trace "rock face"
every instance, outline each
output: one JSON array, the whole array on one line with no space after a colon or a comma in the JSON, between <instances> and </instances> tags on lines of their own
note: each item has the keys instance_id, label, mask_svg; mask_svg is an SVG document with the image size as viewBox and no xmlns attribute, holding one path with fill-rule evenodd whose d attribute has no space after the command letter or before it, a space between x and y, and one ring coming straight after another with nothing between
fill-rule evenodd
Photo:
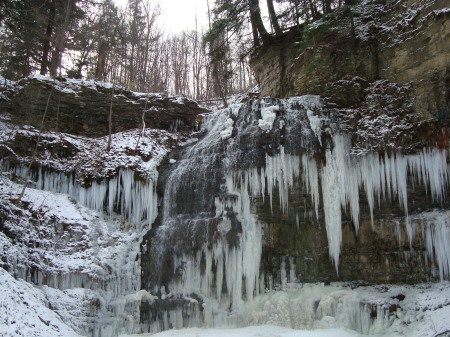
<instances>
[{"instance_id":1,"label":"rock face","mask_svg":"<svg viewBox=\"0 0 450 337\"><path fill-rule=\"evenodd\" d=\"M403 105L402 109L406 108L426 119L433 117L448 125L450 104L449 88L450 78L450 13L446 0L430 0L406 1L396 2L365 2L350 9L342 9L330 16L305 27L300 31L287 32L277 44L259 49L252 55L251 64L261 88L261 96L284 97L308 94L318 94L342 108L359 107L362 113L371 105L370 91L378 81L387 81L399 88L407 86L409 90L402 95Z\"/></svg>"},{"instance_id":2,"label":"rock face","mask_svg":"<svg viewBox=\"0 0 450 337\"><path fill-rule=\"evenodd\" d=\"M448 132L450 113L450 12L447 1L437 0L367 2L338 12L301 29L287 32L276 44L257 49L250 62L261 87L261 96L284 97L308 94L320 95L341 114L343 120L350 121L349 128L354 146L383 152L399 150L414 152L423 145L449 147ZM425 243L418 239L411 243L403 239L397 241L392 234L392 222L402 221L401 210L389 203L381 203L376 212L377 223L372 224L366 206L362 205L361 233L356 234L349 218L343 218L343 236L339 279L363 279L378 282L413 282L430 278L424 274L426 257L420 253ZM303 271L302 276L310 281L336 279L331 262L317 247L327 244L324 226L314 220L300 221L299 230L288 226L297 223L293 215L281 215L279 210L269 213L261 205L259 217L271 224L264 230L270 244L264 246L263 265L276 270L284 263L289 266L288 256L295 252L292 262ZM412 202L421 209L432 210L436 205L423 206L423 200L419 197ZM409 249L415 247L415 258L403 259L401 252ZM293 201L303 200L302 192L294 190ZM305 203L305 212L312 206ZM372 267L363 271L362 265Z\"/></svg>"},{"instance_id":3,"label":"rock face","mask_svg":"<svg viewBox=\"0 0 450 337\"><path fill-rule=\"evenodd\" d=\"M35 126L39 129L43 125L43 131L55 131L87 136L96 137L107 135L109 131L109 116L112 98L112 132L115 133L141 127L143 111L145 111L144 119L147 128L175 131L190 130L197 128L200 120L199 114L207 112L198 106L194 101L181 97L168 96L163 94L150 94L136 93L120 87L113 88L112 84L93 81L85 81L65 79L57 79L53 80L43 77L30 77L0 88L0 112L11 114L13 121L18 124ZM46 110L46 116L43 124L41 120Z\"/></svg>"}]
</instances>

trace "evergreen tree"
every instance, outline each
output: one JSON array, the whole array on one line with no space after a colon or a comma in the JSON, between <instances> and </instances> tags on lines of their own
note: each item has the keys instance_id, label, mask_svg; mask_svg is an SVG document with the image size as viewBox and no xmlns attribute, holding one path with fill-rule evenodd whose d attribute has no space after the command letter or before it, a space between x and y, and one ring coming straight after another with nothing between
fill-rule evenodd
<instances>
[{"instance_id":1,"label":"evergreen tree","mask_svg":"<svg viewBox=\"0 0 450 337\"><path fill-rule=\"evenodd\" d=\"M26 76L38 70L43 76L50 70L52 76L56 76L61 66L61 59L66 47L66 42L72 35L77 22L85 15L78 4L81 0L14 0L3 2L0 8L1 15L0 28L1 39L0 45L2 56L0 63L1 71L3 75L12 79Z\"/></svg>"},{"instance_id":2,"label":"evergreen tree","mask_svg":"<svg viewBox=\"0 0 450 337\"><path fill-rule=\"evenodd\" d=\"M1 9L3 20L1 21L0 34L0 39L1 57L0 64L3 76L11 79L15 79L26 76L38 68L41 60L40 53L41 55L42 38L46 26L47 8L41 0L23 0L19 1L8 1L3 3Z\"/></svg>"},{"instance_id":3,"label":"evergreen tree","mask_svg":"<svg viewBox=\"0 0 450 337\"><path fill-rule=\"evenodd\" d=\"M248 30L251 29L252 33L254 46L257 46L261 44L267 44L271 42L272 38L265 28L261 15L259 0L216 0L215 7L213 11L214 15L214 19L211 27L205 38L208 42L212 41L220 35L224 31L231 33L238 39L247 34ZM277 20L275 14L273 17L273 23Z\"/></svg>"},{"instance_id":4,"label":"evergreen tree","mask_svg":"<svg viewBox=\"0 0 450 337\"><path fill-rule=\"evenodd\" d=\"M56 8L54 36L52 38L52 56L49 69L51 77L56 77L61 71L62 57L67 45L66 41L68 41L73 34L77 26L78 21L84 17L85 13L79 5L80 0L52 0L55 4Z\"/></svg>"}]
</instances>

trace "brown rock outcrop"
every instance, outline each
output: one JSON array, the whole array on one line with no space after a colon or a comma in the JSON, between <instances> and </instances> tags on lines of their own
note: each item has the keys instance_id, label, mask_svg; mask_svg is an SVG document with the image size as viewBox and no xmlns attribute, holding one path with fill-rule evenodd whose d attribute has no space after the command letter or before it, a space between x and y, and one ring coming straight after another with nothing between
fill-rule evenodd
<instances>
[{"instance_id":1,"label":"brown rock outcrop","mask_svg":"<svg viewBox=\"0 0 450 337\"><path fill-rule=\"evenodd\" d=\"M40 128L48 100L48 107L42 131L55 131L92 137L108 135L108 121L113 88L111 84L94 81L84 81L68 79L51 79L43 77L31 77L20 80L7 88L1 88L0 105L0 113L10 113L13 122L19 124L30 125ZM135 93L119 86L114 88L114 96L112 102L112 133L141 127L142 120L142 114L145 109L145 123L147 128L170 130L175 131L196 129L200 120L199 114L206 113L205 109L199 107L197 103L184 97L178 97L159 94Z\"/></svg>"},{"instance_id":2,"label":"brown rock outcrop","mask_svg":"<svg viewBox=\"0 0 450 337\"><path fill-rule=\"evenodd\" d=\"M320 95L341 108L358 107L363 111L368 104L365 100L368 94L366 89L379 80L395 83L402 87L406 85L412 89L404 98L412 101L411 112L419 115L425 119L432 117L448 125L450 113L450 25L448 3L443 0L426 0L406 1L391 3L373 2L355 6L351 10L339 9L331 16L309 25L302 29L289 32L277 43L270 46L260 48L252 55L251 64L261 88L261 96L284 97L308 94Z\"/></svg>"}]
</instances>

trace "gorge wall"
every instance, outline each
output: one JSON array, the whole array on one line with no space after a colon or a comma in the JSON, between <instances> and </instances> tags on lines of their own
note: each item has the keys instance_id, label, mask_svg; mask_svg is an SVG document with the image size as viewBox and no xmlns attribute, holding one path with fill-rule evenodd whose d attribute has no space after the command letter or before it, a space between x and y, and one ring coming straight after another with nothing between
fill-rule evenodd
<instances>
[{"instance_id":1,"label":"gorge wall","mask_svg":"<svg viewBox=\"0 0 450 337\"><path fill-rule=\"evenodd\" d=\"M352 146L348 124L337 117L332 109L326 109L318 96L309 95L280 100L267 98L236 105L207 116L200 137L187 147L171 153L171 163L161 167L158 183L161 203L155 225L142 240L142 287L159 299L151 303L142 303L140 313L144 331L151 331L194 326L242 326L255 324L244 308L257 302L261 295L300 287L308 282L347 282L356 286L363 284L415 283L448 278L449 256L445 247L450 240L448 202L448 162L446 149L428 148L409 154L393 150L382 152ZM291 312L293 319L297 320L297 312Z\"/></svg>"},{"instance_id":2,"label":"gorge wall","mask_svg":"<svg viewBox=\"0 0 450 337\"><path fill-rule=\"evenodd\" d=\"M448 278L449 256L438 240L449 241L448 183L449 113L449 10L443 0L387 3L365 1L354 7L338 10L329 17L283 35L274 44L258 48L252 56L251 63L261 87L261 99L230 107L207 117L201 136L191 146L171 154L174 163L161 169L160 181L161 211L153 229L144 238L142 253L142 287L157 296L158 301L141 305L141 317L146 330L220 323L238 325L245 321L245 308L263 293L294 288L305 282L328 282L342 281L357 285L369 283L414 283Z\"/></svg>"},{"instance_id":3,"label":"gorge wall","mask_svg":"<svg viewBox=\"0 0 450 337\"><path fill-rule=\"evenodd\" d=\"M388 3L365 2L350 11L336 12L330 20L341 25L335 31L326 20L314 23L307 31L286 33L278 44L258 49L251 60L262 89L261 96L296 97L253 99L201 117L204 110L185 98L132 92L93 81L52 80L34 77L0 87L0 225L0 267L16 278L36 285L44 299L41 305L56 312L71 329L83 335L113 336L195 326L231 327L270 323L301 329L344 327L363 333L410 323L410 313L423 320L421 306L413 306L407 316L400 309L401 293L389 294L380 302L375 297L354 296L349 289L366 284L407 283L448 280L450 273L449 159L448 154L448 10L442 0ZM309 282L331 283L337 281L345 287L328 296L326 286L304 298L296 295ZM106 150L110 101L113 97L113 148ZM47 321L38 316L35 322L57 331L56 318ZM23 185L27 187L22 198L18 197ZM141 130L143 115L147 129ZM423 312L434 309L425 304ZM401 12L405 20L395 17ZM40 128L46 110L45 124Z\"/></svg>"}]
</instances>

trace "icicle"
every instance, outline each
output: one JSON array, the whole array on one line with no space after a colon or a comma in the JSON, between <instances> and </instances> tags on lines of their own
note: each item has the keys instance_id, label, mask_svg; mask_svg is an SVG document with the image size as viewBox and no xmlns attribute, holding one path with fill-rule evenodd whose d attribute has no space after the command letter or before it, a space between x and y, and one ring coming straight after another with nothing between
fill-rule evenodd
<instances>
[{"instance_id":1,"label":"icicle","mask_svg":"<svg viewBox=\"0 0 450 337\"><path fill-rule=\"evenodd\" d=\"M337 266L340 251L341 235L341 207L345 207L349 202L353 221L357 232L359 219L359 189L363 184L373 223L374 217L375 197L380 201L387 194L388 198L398 197L400 207L404 210L406 219L406 226L409 240L411 245L414 234L414 229L409 220L407 187L408 177L408 170L413 176L421 177L421 181L430 188L433 200L443 202L448 183L448 177L445 151L434 150L430 151L425 149L418 155L406 156L400 154L389 156L385 154L383 162L377 154L370 154L359 158L351 159L348 154L350 149L348 141L341 135L333 136L334 146L333 150L326 150L326 164L321 171L323 201L330 256Z\"/></svg>"},{"instance_id":2,"label":"icicle","mask_svg":"<svg viewBox=\"0 0 450 337\"><path fill-rule=\"evenodd\" d=\"M428 254L432 260L436 261L439 270L439 274L441 281L450 277L450 212L445 212L443 213L431 214L428 220L425 214L424 216L427 221L426 226L426 245Z\"/></svg>"},{"instance_id":3,"label":"icicle","mask_svg":"<svg viewBox=\"0 0 450 337\"><path fill-rule=\"evenodd\" d=\"M90 187L85 188L75 182L73 175L69 175L59 172L53 172L39 168L33 187L58 193L69 194L84 206L100 211L104 211L109 215L113 216L116 215L116 206L120 205L119 213L127 220L137 225L144 223L149 224L153 223L157 215L157 204L156 187L154 183L157 176L148 179L144 181L136 180L132 170L120 170L117 176L105 181L98 182L93 180ZM26 173L26 168L22 166L11 168L16 175L24 177Z\"/></svg>"},{"instance_id":4,"label":"icicle","mask_svg":"<svg viewBox=\"0 0 450 337\"><path fill-rule=\"evenodd\" d=\"M341 216L341 201L339 197L341 191L338 179L339 167L334 160L331 150L327 150L326 157L327 165L323 167L321 175L322 181L322 191L326 229L329 248L329 253L330 257L335 264L336 272L338 271L340 248L342 239Z\"/></svg>"},{"instance_id":5,"label":"icicle","mask_svg":"<svg viewBox=\"0 0 450 337\"><path fill-rule=\"evenodd\" d=\"M295 274L295 268L294 257L290 256L292 257L289 257L289 282L292 283L296 282L297 280Z\"/></svg>"},{"instance_id":6,"label":"icicle","mask_svg":"<svg viewBox=\"0 0 450 337\"><path fill-rule=\"evenodd\" d=\"M317 219L319 218L319 178L317 165L315 159L309 158L305 155L303 155L301 160L302 164L302 172L303 182L306 187L307 192L310 194L314 205L315 214ZM298 215L297 217L297 223L298 221Z\"/></svg>"}]
</instances>

